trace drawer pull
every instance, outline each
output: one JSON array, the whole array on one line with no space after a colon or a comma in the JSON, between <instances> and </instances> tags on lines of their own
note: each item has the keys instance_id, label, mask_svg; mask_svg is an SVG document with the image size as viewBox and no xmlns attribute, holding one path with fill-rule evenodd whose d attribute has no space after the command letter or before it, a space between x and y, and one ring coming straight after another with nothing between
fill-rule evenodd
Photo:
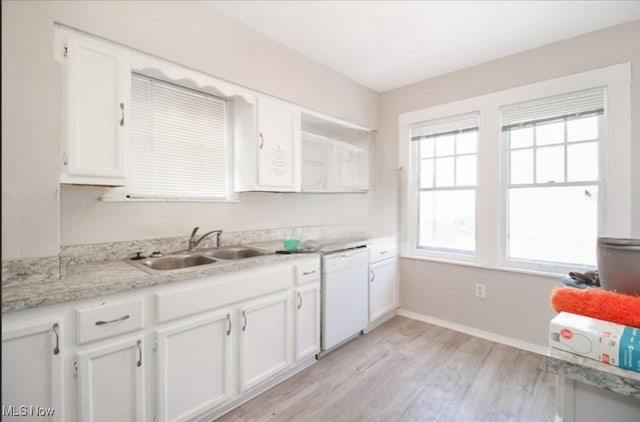
<instances>
[{"instance_id":1,"label":"drawer pull","mask_svg":"<svg viewBox=\"0 0 640 422\"><path fill-rule=\"evenodd\" d=\"M138 340L136 344L139 354L139 358L137 363L137 367L141 367L142 365L142 349L141 340Z\"/></svg>"},{"instance_id":2,"label":"drawer pull","mask_svg":"<svg viewBox=\"0 0 640 422\"><path fill-rule=\"evenodd\" d=\"M317 270L313 270L308 272L303 272L303 276L314 274L316 271Z\"/></svg>"},{"instance_id":3,"label":"drawer pull","mask_svg":"<svg viewBox=\"0 0 640 422\"><path fill-rule=\"evenodd\" d=\"M380 255L384 255L388 253L388 250L383 250L385 251L381 251L380 254Z\"/></svg>"},{"instance_id":4,"label":"drawer pull","mask_svg":"<svg viewBox=\"0 0 640 422\"><path fill-rule=\"evenodd\" d=\"M59 335L60 337L59 329L59 325L58 323L54 323L53 326L53 330L55 334L56 340L56 344L54 349L53 352L54 355L58 355L60 353L59 342Z\"/></svg>"},{"instance_id":5,"label":"drawer pull","mask_svg":"<svg viewBox=\"0 0 640 422\"><path fill-rule=\"evenodd\" d=\"M99 320L101 321L96 321L95 324L97 326L106 325L104 324L109 324L126 320L130 318L130 315L127 314L115 319L109 321L105 321Z\"/></svg>"},{"instance_id":6,"label":"drawer pull","mask_svg":"<svg viewBox=\"0 0 640 422\"><path fill-rule=\"evenodd\" d=\"M231 318L229 313L227 313L226 318L228 322L229 325L227 331L226 330L226 335L229 336L231 332L232 326Z\"/></svg>"}]
</instances>

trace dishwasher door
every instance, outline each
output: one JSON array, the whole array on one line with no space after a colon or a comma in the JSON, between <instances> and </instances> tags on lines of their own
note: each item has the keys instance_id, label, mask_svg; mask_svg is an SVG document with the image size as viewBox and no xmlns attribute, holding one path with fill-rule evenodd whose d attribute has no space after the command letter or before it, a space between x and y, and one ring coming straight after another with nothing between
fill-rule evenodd
<instances>
[{"instance_id":1,"label":"dishwasher door","mask_svg":"<svg viewBox=\"0 0 640 422\"><path fill-rule=\"evenodd\" d=\"M369 255L367 249L359 249L328 254L323 257L322 316L322 350L327 350L337 345L352 336L358 333L366 327L368 319L368 267Z\"/></svg>"}]
</instances>

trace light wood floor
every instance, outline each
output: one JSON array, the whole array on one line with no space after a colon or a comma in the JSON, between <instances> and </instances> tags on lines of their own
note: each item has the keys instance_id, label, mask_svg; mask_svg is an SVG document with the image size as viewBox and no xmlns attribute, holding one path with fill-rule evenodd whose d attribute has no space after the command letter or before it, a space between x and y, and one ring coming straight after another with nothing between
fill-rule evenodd
<instances>
[{"instance_id":1,"label":"light wood floor","mask_svg":"<svg viewBox=\"0 0 640 422\"><path fill-rule=\"evenodd\" d=\"M545 360L542 356L396 315L388 322L325 356L312 366L219 419L220 422L243 421L296 421L305 422L342 421L346 422L365 421L448 421L493 422L506 421L529 422L553 421L555 412L555 375L545 373Z\"/></svg>"}]
</instances>

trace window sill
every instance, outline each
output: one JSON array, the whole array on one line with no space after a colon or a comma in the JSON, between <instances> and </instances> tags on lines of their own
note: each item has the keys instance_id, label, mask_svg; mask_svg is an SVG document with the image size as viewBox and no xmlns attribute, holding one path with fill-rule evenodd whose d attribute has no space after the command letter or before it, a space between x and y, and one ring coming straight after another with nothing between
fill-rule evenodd
<instances>
[{"instance_id":1,"label":"window sill","mask_svg":"<svg viewBox=\"0 0 640 422\"><path fill-rule=\"evenodd\" d=\"M173 198L130 198L122 196L110 195L104 194L99 201L106 202L140 203L147 203L151 202L162 203L169 203L167 202L176 203L239 203L240 201L239 197L235 197L230 199L205 199Z\"/></svg>"},{"instance_id":2,"label":"window sill","mask_svg":"<svg viewBox=\"0 0 640 422\"><path fill-rule=\"evenodd\" d=\"M427 261L459 266L469 267L487 270L499 271L520 274L532 275L559 279L568 274L566 273L562 273L537 270L513 267L499 266L493 266L482 264L476 262L462 261L450 259L428 257L412 254L401 254L400 258L415 260Z\"/></svg>"}]
</instances>

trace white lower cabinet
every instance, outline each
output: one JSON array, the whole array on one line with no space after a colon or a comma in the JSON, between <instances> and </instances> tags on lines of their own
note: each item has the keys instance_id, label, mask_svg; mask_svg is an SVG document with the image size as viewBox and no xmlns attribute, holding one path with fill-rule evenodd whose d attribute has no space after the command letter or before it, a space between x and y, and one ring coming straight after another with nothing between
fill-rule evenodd
<instances>
[{"instance_id":1,"label":"white lower cabinet","mask_svg":"<svg viewBox=\"0 0 640 422\"><path fill-rule=\"evenodd\" d=\"M397 307L397 249L395 241L384 241L377 244L374 244L369 247L370 262L369 267L369 324L376 323L383 321L382 317L390 315Z\"/></svg>"},{"instance_id":2,"label":"white lower cabinet","mask_svg":"<svg viewBox=\"0 0 640 422\"><path fill-rule=\"evenodd\" d=\"M396 270L397 258L389 259L370 265L369 302L369 323L374 321L395 309L396 305Z\"/></svg>"},{"instance_id":3,"label":"white lower cabinet","mask_svg":"<svg viewBox=\"0 0 640 422\"><path fill-rule=\"evenodd\" d=\"M291 361L290 355L292 335L291 330L290 294L288 291L246 303L239 308L240 321L239 354L239 392L244 392L288 367Z\"/></svg>"},{"instance_id":4,"label":"white lower cabinet","mask_svg":"<svg viewBox=\"0 0 640 422\"><path fill-rule=\"evenodd\" d=\"M2 315L2 392L3 420L70 422L155 422L213 420L242 402L312 363L319 348L319 260L315 259L296 260L158 287L28 310ZM304 265L296 276L296 263ZM52 416L41 413L53 409ZM296 286L296 277L304 284Z\"/></svg>"},{"instance_id":5,"label":"white lower cabinet","mask_svg":"<svg viewBox=\"0 0 640 422\"><path fill-rule=\"evenodd\" d=\"M159 422L178 421L185 421L228 402L233 397L232 378L235 374L232 370L232 340L235 336L232 332L232 309L221 309L169 324L157 330L157 394L158 418Z\"/></svg>"},{"instance_id":6,"label":"white lower cabinet","mask_svg":"<svg viewBox=\"0 0 640 422\"><path fill-rule=\"evenodd\" d=\"M315 283L307 286L296 288L295 293L296 306L295 313L295 360L299 361L312 356L318 353L320 349L320 283Z\"/></svg>"},{"instance_id":7,"label":"white lower cabinet","mask_svg":"<svg viewBox=\"0 0 640 422\"><path fill-rule=\"evenodd\" d=\"M40 322L8 327L3 320L2 345L2 421L65 421L62 394L64 390L62 371L63 361L61 350L62 325L60 319L52 319Z\"/></svg>"},{"instance_id":8,"label":"white lower cabinet","mask_svg":"<svg viewBox=\"0 0 640 422\"><path fill-rule=\"evenodd\" d=\"M113 339L98 347L83 349L77 353L77 363L79 420L83 422L141 422L145 421L145 408L146 404L145 385L145 369L148 363L143 360L144 343L142 335Z\"/></svg>"}]
</instances>

